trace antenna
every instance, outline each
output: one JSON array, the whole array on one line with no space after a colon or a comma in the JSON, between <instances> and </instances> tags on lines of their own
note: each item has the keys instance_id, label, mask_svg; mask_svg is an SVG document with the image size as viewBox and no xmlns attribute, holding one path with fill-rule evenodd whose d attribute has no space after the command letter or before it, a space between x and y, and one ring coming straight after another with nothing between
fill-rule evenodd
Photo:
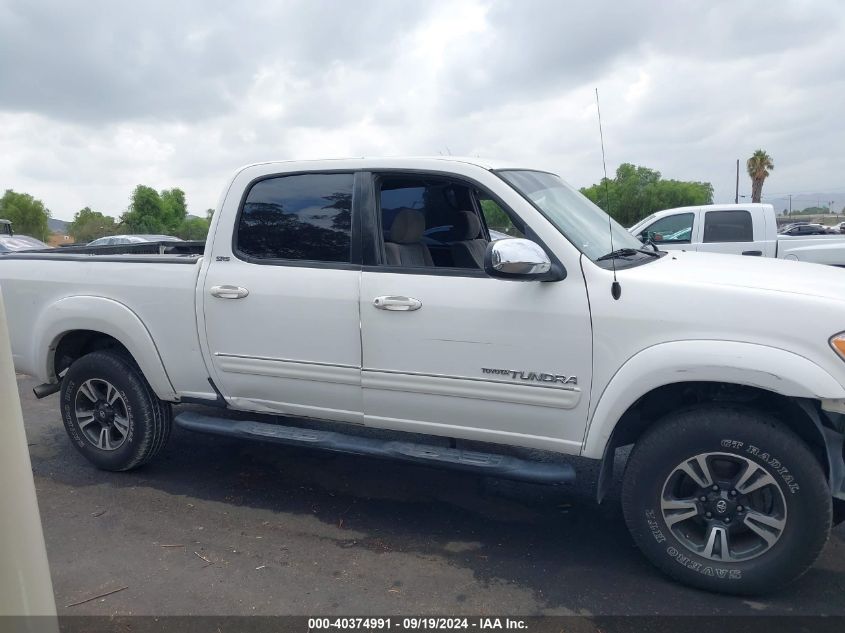
<instances>
[{"instance_id":1,"label":"antenna","mask_svg":"<svg viewBox=\"0 0 845 633\"><path fill-rule=\"evenodd\" d=\"M607 175L606 163L600 110L598 89L595 90L598 120L599 125L600 139L605 186L606 199L611 253L614 249L613 245L612 222L610 212L609 183ZM621 296L621 286L617 280L616 271L615 258L611 258L613 274L613 280L611 288L611 293L614 300L618 300Z\"/></svg>"}]
</instances>

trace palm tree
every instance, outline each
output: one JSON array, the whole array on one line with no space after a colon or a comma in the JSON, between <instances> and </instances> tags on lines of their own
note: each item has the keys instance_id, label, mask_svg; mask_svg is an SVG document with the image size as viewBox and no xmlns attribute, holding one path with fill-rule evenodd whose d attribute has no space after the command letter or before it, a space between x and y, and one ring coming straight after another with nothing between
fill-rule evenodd
<instances>
[{"instance_id":1,"label":"palm tree","mask_svg":"<svg viewBox=\"0 0 845 633\"><path fill-rule=\"evenodd\" d=\"M757 149L747 161L747 170L752 182L752 202L759 203L761 200L762 187L765 180L774 168L772 158L762 149Z\"/></svg>"}]
</instances>

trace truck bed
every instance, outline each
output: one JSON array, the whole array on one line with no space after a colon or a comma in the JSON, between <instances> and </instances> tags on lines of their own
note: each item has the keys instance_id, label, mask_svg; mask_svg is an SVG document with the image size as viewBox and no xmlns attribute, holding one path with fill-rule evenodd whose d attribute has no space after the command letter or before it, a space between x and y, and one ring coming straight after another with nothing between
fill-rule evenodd
<instances>
[{"instance_id":1,"label":"truck bed","mask_svg":"<svg viewBox=\"0 0 845 633\"><path fill-rule=\"evenodd\" d=\"M203 255L189 252L137 253L141 244L101 247L69 247L39 252L23 252L0 256L0 289L3 294L17 370L45 379L46 371L37 349L53 342L35 340L37 333L49 330L47 324L70 331L81 328L74 321L73 311L65 307L82 298L89 303L93 300L101 303L101 308L92 307L86 314L89 319L84 328L108 332L114 325L110 310L117 308L130 312L142 323L157 346L157 351L173 385L183 391L208 391L205 370L198 341L195 304L196 285Z\"/></svg>"},{"instance_id":2,"label":"truck bed","mask_svg":"<svg viewBox=\"0 0 845 633\"><path fill-rule=\"evenodd\" d=\"M830 234L832 235L804 236L791 236L777 235L777 242L776 257L789 260L796 260L838 266L845 266L845 235Z\"/></svg>"},{"instance_id":3,"label":"truck bed","mask_svg":"<svg viewBox=\"0 0 845 633\"><path fill-rule=\"evenodd\" d=\"M57 255L150 255L199 256L204 253L205 241L159 241L128 244L94 246L82 245L73 245L56 248L22 251L17 254L26 255L40 254Z\"/></svg>"}]
</instances>

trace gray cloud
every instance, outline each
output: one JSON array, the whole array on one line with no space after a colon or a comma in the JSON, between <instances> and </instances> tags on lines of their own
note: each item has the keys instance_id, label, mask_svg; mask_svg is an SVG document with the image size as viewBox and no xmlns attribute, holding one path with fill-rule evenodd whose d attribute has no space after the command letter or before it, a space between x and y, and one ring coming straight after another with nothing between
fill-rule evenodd
<instances>
[{"instance_id":1,"label":"gray cloud","mask_svg":"<svg viewBox=\"0 0 845 633\"><path fill-rule=\"evenodd\" d=\"M733 163L762 145L775 157L776 169L763 193L845 188L836 158L845 142L845 125L838 113L845 91L845 7L839 1L784 2L762 10L755 3L662 1L565 3L553 0L316 1L230 3L221 1L55 2L8 0L0 7L0 186L28 191L43 199L58 217L68 218L85 204L115 214L122 212L134 184L185 188L193 212L212 206L229 173L240 164L269 159L376 154L466 154L508 158L554 170L577 186L597 181L601 176L593 88L600 88L610 168L625 160L657 168L668 177L712 181L719 199L733 199Z\"/></svg>"},{"instance_id":2,"label":"gray cloud","mask_svg":"<svg viewBox=\"0 0 845 633\"><path fill-rule=\"evenodd\" d=\"M13 0L0 7L0 107L11 110L39 112L54 118L97 124L106 121L147 118L193 121L233 110L264 64L286 64L295 74L315 80L335 64L356 64L375 73L390 61L390 50L423 10L426 4L376 1L367 9L359 3L322 0L248 3L151 0L140 2L82 1L77 3Z\"/></svg>"}]
</instances>

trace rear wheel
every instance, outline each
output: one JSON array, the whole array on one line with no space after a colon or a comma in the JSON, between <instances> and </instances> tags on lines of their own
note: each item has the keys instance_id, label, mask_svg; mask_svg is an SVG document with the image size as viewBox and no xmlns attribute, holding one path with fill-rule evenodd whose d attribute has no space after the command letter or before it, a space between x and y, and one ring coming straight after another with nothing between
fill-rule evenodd
<instances>
[{"instance_id":1,"label":"rear wheel","mask_svg":"<svg viewBox=\"0 0 845 633\"><path fill-rule=\"evenodd\" d=\"M158 399L132 360L118 354L103 351L90 353L76 360L69 368L62 382L61 407L65 428L75 447L92 463L101 469L117 471L129 470L149 461L162 449L169 436L171 425L170 405Z\"/></svg>"},{"instance_id":2,"label":"rear wheel","mask_svg":"<svg viewBox=\"0 0 845 633\"><path fill-rule=\"evenodd\" d=\"M798 577L814 563L828 536L831 520L831 496L820 464L799 437L762 412L708 405L670 414L648 432L633 448L623 482L622 498L624 514L633 537L650 561L669 575L685 583L713 591L737 594L765 593Z\"/></svg>"}]
</instances>

